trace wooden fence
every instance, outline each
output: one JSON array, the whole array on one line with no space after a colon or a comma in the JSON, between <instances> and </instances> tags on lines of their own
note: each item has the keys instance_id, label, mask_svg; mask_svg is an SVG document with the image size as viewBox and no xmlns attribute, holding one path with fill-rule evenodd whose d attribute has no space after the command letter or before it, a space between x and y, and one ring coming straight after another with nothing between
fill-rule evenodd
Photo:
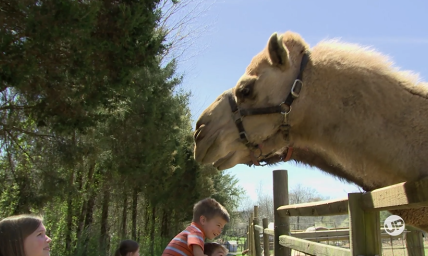
<instances>
[{"instance_id":1,"label":"wooden fence","mask_svg":"<svg viewBox=\"0 0 428 256\"><path fill-rule=\"evenodd\" d=\"M379 212L383 210L404 209L428 206L428 178L413 182L405 182L364 193L349 193L347 198L309 203L289 205L288 190L288 175L286 170L274 170L273 175L274 207L274 229L268 229L268 220L263 218L263 226L259 226L258 211L256 206L249 226L248 239L249 256L262 256L260 234L263 234L264 256L269 256L269 236L274 236L274 256L291 256L291 250L302 252L309 255L348 256L367 256L382 255L381 239L390 236L380 228L380 217ZM319 216L342 215L349 214L349 229L331 231L303 232L290 232L289 217L294 216ZM425 256L422 232L406 225L407 232L406 237L407 252L409 256ZM350 249L319 243L326 240L350 240Z\"/></svg>"}]
</instances>

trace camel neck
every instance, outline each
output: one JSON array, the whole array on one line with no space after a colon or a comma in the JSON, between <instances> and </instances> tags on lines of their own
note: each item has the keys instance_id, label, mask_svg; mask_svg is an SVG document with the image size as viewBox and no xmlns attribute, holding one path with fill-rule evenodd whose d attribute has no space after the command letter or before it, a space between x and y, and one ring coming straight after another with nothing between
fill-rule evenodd
<instances>
[{"instance_id":1,"label":"camel neck","mask_svg":"<svg viewBox=\"0 0 428 256\"><path fill-rule=\"evenodd\" d=\"M350 174L365 181L368 187L376 187L388 185L407 180L414 180L427 175L428 158L424 157L428 154L428 125L423 117L428 111L428 102L423 93L428 94L427 87L422 84L417 84L411 79L387 66L383 66L378 63L365 65L342 57L338 54L330 54L329 58L313 49L311 56L311 61L305 72L305 83L299 100L294 103L294 110L290 113L291 131L291 137L295 146L309 147L315 150L324 150L330 159L341 166Z\"/></svg>"}]
</instances>

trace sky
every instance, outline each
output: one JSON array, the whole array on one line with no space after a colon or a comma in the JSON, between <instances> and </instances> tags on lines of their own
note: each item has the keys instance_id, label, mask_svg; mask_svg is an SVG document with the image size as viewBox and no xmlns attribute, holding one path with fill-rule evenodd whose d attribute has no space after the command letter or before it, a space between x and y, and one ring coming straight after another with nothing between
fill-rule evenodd
<instances>
[{"instance_id":1,"label":"sky","mask_svg":"<svg viewBox=\"0 0 428 256\"><path fill-rule=\"evenodd\" d=\"M179 66L179 71L186 75L182 87L192 92L190 106L194 124L201 113L224 91L234 86L253 57L265 47L271 34L277 32L293 31L299 33L312 47L322 40L336 38L346 42L369 46L390 57L401 70L411 70L420 75L421 80L426 81L428 77L428 66L425 62L428 58L428 28L427 23L428 1L388 1L384 0L342 1L323 1L251 0L223 0L214 2L206 1L195 9L202 9L202 14L198 13L190 27L199 33L192 38L192 44L186 51ZM293 188L298 184L315 189L320 195L330 199L346 197L348 193L361 191L357 186L345 183L317 169L291 163L284 163L273 167L249 167L245 165L238 165L226 171L238 179L238 185L245 189L249 197L255 201L259 190L268 195L272 195L272 171L282 169L288 170L289 188Z\"/></svg>"}]
</instances>

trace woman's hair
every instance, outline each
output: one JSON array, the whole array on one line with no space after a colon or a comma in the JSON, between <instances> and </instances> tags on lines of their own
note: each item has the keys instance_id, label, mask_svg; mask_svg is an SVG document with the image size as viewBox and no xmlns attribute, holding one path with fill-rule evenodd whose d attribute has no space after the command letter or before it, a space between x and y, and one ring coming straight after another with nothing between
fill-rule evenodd
<instances>
[{"instance_id":1,"label":"woman's hair","mask_svg":"<svg viewBox=\"0 0 428 256\"><path fill-rule=\"evenodd\" d=\"M211 243L205 243L204 246L204 254L210 256L218 249L221 248L226 255L228 253L228 249L222 245L218 243L213 242Z\"/></svg>"},{"instance_id":2,"label":"woman's hair","mask_svg":"<svg viewBox=\"0 0 428 256\"><path fill-rule=\"evenodd\" d=\"M134 253L138 250L139 246L138 243L132 240L123 240L122 242L121 240L119 247L116 251L114 255L115 256L126 256L127 253Z\"/></svg>"},{"instance_id":3,"label":"woman's hair","mask_svg":"<svg viewBox=\"0 0 428 256\"><path fill-rule=\"evenodd\" d=\"M37 216L29 215L14 215L6 218L0 221L0 256L25 256L24 245L24 240L36 230L42 223L42 218Z\"/></svg>"}]
</instances>

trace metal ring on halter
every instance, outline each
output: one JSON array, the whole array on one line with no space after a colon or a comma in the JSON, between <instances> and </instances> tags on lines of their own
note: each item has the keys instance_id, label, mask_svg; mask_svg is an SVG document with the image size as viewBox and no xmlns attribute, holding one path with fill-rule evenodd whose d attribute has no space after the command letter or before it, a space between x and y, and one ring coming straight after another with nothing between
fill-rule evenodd
<instances>
[{"instance_id":1,"label":"metal ring on halter","mask_svg":"<svg viewBox=\"0 0 428 256\"><path fill-rule=\"evenodd\" d=\"M255 158L257 159L261 157L263 153L261 148L260 147L259 145L257 148L258 149L260 153L258 154L260 155Z\"/></svg>"},{"instance_id":2,"label":"metal ring on halter","mask_svg":"<svg viewBox=\"0 0 428 256\"><path fill-rule=\"evenodd\" d=\"M283 124L288 124L288 115L291 111L292 110L291 106L286 105L284 102L279 105L282 107L282 105L285 105L289 107L289 110L287 111L281 111L281 113L284 117Z\"/></svg>"},{"instance_id":3,"label":"metal ring on halter","mask_svg":"<svg viewBox=\"0 0 428 256\"><path fill-rule=\"evenodd\" d=\"M287 104L284 103L286 102L282 102L282 103L278 105L282 108L283 105L284 107L284 105L289 107L289 110L288 111L284 111L282 109L280 113L284 115L288 115L291 111L292 107L287 105Z\"/></svg>"}]
</instances>

